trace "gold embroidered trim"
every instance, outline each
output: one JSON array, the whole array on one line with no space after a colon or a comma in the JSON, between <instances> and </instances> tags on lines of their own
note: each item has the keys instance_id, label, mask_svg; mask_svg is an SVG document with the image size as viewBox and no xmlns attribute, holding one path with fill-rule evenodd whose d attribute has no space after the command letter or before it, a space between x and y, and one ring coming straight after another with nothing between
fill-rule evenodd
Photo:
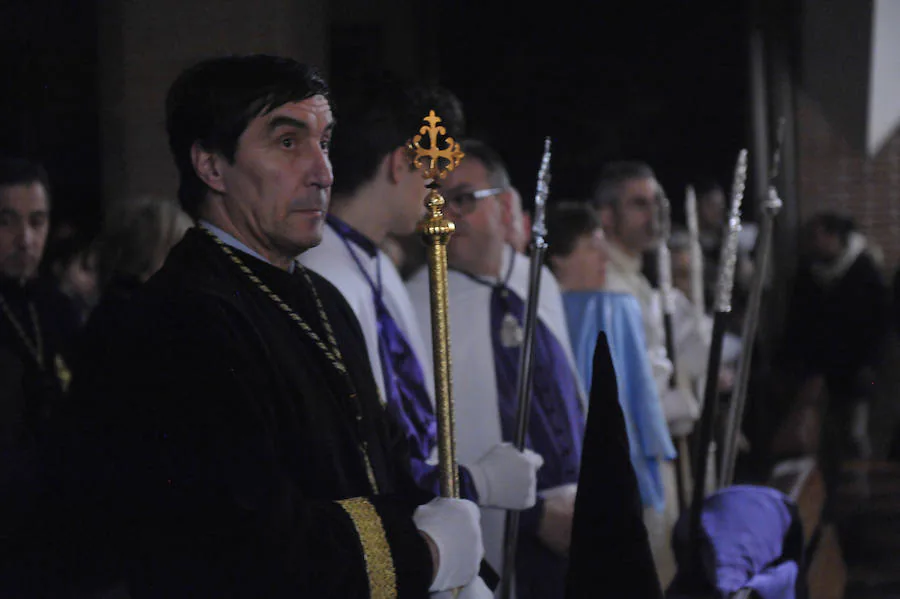
<instances>
[{"instance_id":1,"label":"gold embroidered trim","mask_svg":"<svg viewBox=\"0 0 900 599\"><path fill-rule=\"evenodd\" d=\"M391 599L397 597L396 576L391 552L380 517L374 507L368 500L361 498L353 498L337 502L347 513L353 522L361 542L367 571L371 599Z\"/></svg>"}]
</instances>

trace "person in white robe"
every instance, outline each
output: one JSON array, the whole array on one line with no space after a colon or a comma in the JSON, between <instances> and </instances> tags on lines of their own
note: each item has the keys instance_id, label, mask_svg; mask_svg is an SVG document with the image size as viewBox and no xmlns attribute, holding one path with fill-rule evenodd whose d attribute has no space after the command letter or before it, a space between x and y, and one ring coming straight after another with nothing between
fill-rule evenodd
<instances>
[{"instance_id":1,"label":"person in white robe","mask_svg":"<svg viewBox=\"0 0 900 599\"><path fill-rule=\"evenodd\" d=\"M444 183L447 213L457 227L448 244L450 271L448 276L450 345L459 457L464 463L496 443L513 438L517 406L516 387L519 350L522 342L524 305L528 294L529 259L508 245L504 234L510 218L508 175L501 159L489 146L476 140L466 140L462 146L466 156ZM566 570L586 413L585 394L574 360L560 290L550 270L542 268L535 335L534 384L526 443L544 457L544 465L538 473L538 505L521 513L514 584L518 599L564 597ZM503 570L504 511L482 509L482 524L486 558L493 567ZM423 330L430 330L428 274L424 268L410 278L408 287ZM616 489L616 481L610 481L611 489Z\"/></svg>"},{"instance_id":2,"label":"person in white robe","mask_svg":"<svg viewBox=\"0 0 900 599\"><path fill-rule=\"evenodd\" d=\"M606 275L606 290L633 294L641 306L648 352L670 434L674 437L684 439L691 431L701 412L696 393L682 371L675 376L675 385L671 384L673 365L667 351L661 296L642 272L644 253L653 249L659 241L659 221L658 217L660 186L653 171L648 165L638 162L613 162L603 168L595 187L592 204L599 214L609 246L609 262ZM663 466L663 478L666 497L666 510L662 513L647 511L646 522L661 581L665 588L675 575L676 566L671 544L671 535L679 514L675 464L667 461ZM686 444L680 443L680 459L685 459L683 448Z\"/></svg>"},{"instance_id":3,"label":"person in white robe","mask_svg":"<svg viewBox=\"0 0 900 599\"><path fill-rule=\"evenodd\" d=\"M388 237L412 234L424 214L425 182L419 172L412 169L404 144L430 109L441 107L446 126L452 131L463 118L457 100L446 90L421 87L386 75L360 81L361 89L338 100L343 109L340 126L335 129L331 157L336 174L331 207L321 244L298 257L301 264L318 273L336 286L351 306L362 328L376 381L388 411L397 419L409 442L412 473L421 487L438 494L437 440L432 362L422 337L408 293L394 262L381 248ZM461 495L481 505L523 510L535 504L536 474L542 459L531 451L521 452L499 441L460 463Z\"/></svg>"},{"instance_id":4,"label":"person in white robe","mask_svg":"<svg viewBox=\"0 0 900 599\"><path fill-rule=\"evenodd\" d=\"M577 364L585 387L592 388L595 340L600 330L606 334L618 384L618 397L626 423L631 458L644 508L661 512L665 510L665 495L661 472L663 463L674 458L676 454L664 415L647 353L641 308L635 297L627 293L604 291L608 257L608 245L596 213L586 202L565 201L552 203L547 210L546 260L560 286Z\"/></svg>"}]
</instances>

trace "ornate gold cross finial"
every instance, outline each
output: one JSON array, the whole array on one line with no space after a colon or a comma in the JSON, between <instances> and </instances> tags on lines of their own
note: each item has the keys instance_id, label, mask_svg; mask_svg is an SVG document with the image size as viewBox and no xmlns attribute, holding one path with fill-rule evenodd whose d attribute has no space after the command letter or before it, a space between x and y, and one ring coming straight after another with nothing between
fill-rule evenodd
<instances>
[{"instance_id":1,"label":"ornate gold cross finial","mask_svg":"<svg viewBox=\"0 0 900 599\"><path fill-rule=\"evenodd\" d=\"M422 174L425 179L439 180L443 178L456 167L464 156L458 143L451 137L446 135L446 129L438 124L443 120L432 109L423 120L429 125L423 125L408 145L412 158L414 167L418 169L423 168L423 161L426 157L429 161ZM423 148L420 142L427 133L429 141L427 148ZM440 147L439 136L444 136L444 148Z\"/></svg>"}]
</instances>

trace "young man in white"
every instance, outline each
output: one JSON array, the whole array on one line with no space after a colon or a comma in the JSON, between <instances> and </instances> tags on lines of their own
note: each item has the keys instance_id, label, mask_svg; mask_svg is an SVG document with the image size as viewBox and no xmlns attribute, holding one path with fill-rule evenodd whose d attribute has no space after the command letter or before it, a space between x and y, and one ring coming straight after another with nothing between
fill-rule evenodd
<instances>
[{"instance_id":1,"label":"young man in white","mask_svg":"<svg viewBox=\"0 0 900 599\"><path fill-rule=\"evenodd\" d=\"M387 410L394 416L409 441L413 474L420 486L435 492L439 491L439 474L436 462L437 437L431 355L424 342L407 290L393 261L380 249L388 235L406 236L412 234L425 212L426 182L419 171L412 169L405 142L415 133L430 109L435 109L452 135L462 124L462 113L458 101L447 91L407 83L386 74L358 79L358 89L336 97L335 104L345 110L338 115L342 125L335 129L331 157L336 172L331 206L321 244L298 257L302 264L326 278L342 292L361 324L373 370ZM543 460L531 451L521 452L499 440L479 453L460 460L461 495L483 506L522 510L535 504L537 471Z\"/></svg>"}]
</instances>

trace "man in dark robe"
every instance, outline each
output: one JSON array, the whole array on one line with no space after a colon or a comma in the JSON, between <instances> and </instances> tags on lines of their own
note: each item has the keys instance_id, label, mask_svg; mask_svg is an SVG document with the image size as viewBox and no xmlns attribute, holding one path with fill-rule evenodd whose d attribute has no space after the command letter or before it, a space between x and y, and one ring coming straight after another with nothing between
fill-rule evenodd
<instances>
[{"instance_id":1,"label":"man in dark robe","mask_svg":"<svg viewBox=\"0 0 900 599\"><path fill-rule=\"evenodd\" d=\"M40 493L39 444L45 435L49 416L62 402L68 378L68 348L77 328L77 315L71 302L61 293L37 276L47 240L51 208L48 175L41 165L19 158L2 158L0 162L0 596L5 582L23 569L24 544L34 542L25 525L40 515L36 500Z\"/></svg>"},{"instance_id":2,"label":"man in dark robe","mask_svg":"<svg viewBox=\"0 0 900 599\"><path fill-rule=\"evenodd\" d=\"M21 431L4 430L4 435L25 436L33 439L40 435L46 419L53 407L59 403L68 382L67 362L69 346L78 328L77 314L71 302L50 284L38 277L38 268L44 253L50 222L50 197L48 176L42 165L23 159L5 158L0 161L0 346L7 357L0 366L5 373L20 372L20 377L2 376L11 385L0 388L0 394L9 400L21 396L23 403L15 410ZM6 418L3 426L9 426L13 420ZM4 400L7 409L13 408Z\"/></svg>"},{"instance_id":3,"label":"man in dark robe","mask_svg":"<svg viewBox=\"0 0 900 599\"><path fill-rule=\"evenodd\" d=\"M410 475L404 441L380 403L359 325L340 293L325 280L296 264L293 258L321 240L332 177L328 151L333 123L326 84L312 69L285 58L250 56L211 59L186 70L169 90L166 127L180 178L179 199L198 223L171 252L164 266L130 299L113 331L72 381L72 408L61 423L56 463L75 555L95 554L80 565L104 563L111 573L122 569L131 597L418 597L458 587L484 588L476 574L482 554L477 508L466 500L436 499L418 489Z\"/></svg>"},{"instance_id":4,"label":"man in dark robe","mask_svg":"<svg viewBox=\"0 0 900 599\"><path fill-rule=\"evenodd\" d=\"M839 481L840 461L849 458L868 459L872 452L868 430L869 409L875 397L889 323L889 290L872 247L850 219L835 213L823 212L813 216L805 225L805 255L797 269L786 320L787 324L780 363L787 372L801 382L821 380L827 389L828 399L823 424L821 448L823 469L829 489Z\"/></svg>"}]
</instances>

